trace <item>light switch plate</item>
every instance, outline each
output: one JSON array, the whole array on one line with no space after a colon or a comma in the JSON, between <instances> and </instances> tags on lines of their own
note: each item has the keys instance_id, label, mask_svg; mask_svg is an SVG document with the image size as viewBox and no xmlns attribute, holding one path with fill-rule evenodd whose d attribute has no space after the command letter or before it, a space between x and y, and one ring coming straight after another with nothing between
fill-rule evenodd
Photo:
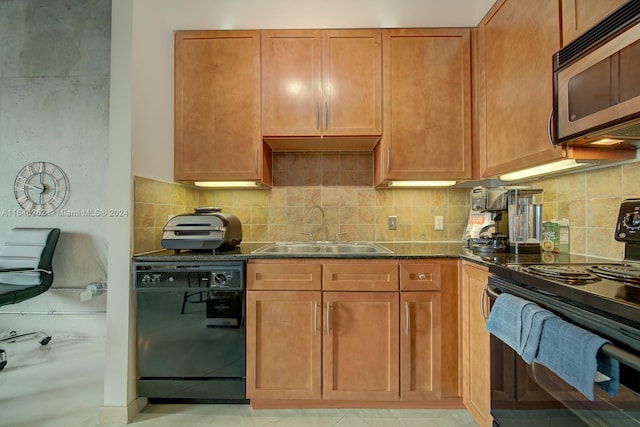
<instances>
[{"instance_id":1,"label":"light switch plate","mask_svg":"<svg viewBox=\"0 0 640 427\"><path fill-rule=\"evenodd\" d=\"M397 216L388 216L388 230L396 230L397 228Z\"/></svg>"},{"instance_id":2,"label":"light switch plate","mask_svg":"<svg viewBox=\"0 0 640 427\"><path fill-rule=\"evenodd\" d=\"M435 216L434 221L434 229L439 231L444 230L444 221L443 216Z\"/></svg>"}]
</instances>

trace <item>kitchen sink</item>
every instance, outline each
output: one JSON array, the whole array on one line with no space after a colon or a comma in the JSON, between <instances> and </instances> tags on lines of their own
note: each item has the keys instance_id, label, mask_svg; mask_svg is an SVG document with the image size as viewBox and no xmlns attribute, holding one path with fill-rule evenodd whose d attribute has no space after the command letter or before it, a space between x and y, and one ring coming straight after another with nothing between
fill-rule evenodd
<instances>
[{"instance_id":1,"label":"kitchen sink","mask_svg":"<svg viewBox=\"0 0 640 427\"><path fill-rule=\"evenodd\" d=\"M343 243L337 242L321 242L273 242L251 252L257 254L271 254L275 255L290 254L298 254L319 255L323 254L335 256L336 255L356 255L360 254L373 255L391 255L393 252L384 247L372 242L348 242Z\"/></svg>"}]
</instances>

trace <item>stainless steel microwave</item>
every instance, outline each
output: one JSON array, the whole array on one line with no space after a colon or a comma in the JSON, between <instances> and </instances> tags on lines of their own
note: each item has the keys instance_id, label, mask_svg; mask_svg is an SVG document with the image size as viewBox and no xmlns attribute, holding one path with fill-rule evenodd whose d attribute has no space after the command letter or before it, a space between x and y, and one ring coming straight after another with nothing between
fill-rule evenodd
<instances>
[{"instance_id":1,"label":"stainless steel microwave","mask_svg":"<svg viewBox=\"0 0 640 427\"><path fill-rule=\"evenodd\" d=\"M555 144L574 145L585 145L614 148L640 147L640 0L630 0L578 38L557 52L553 57L554 73L554 91L553 138Z\"/></svg>"}]
</instances>

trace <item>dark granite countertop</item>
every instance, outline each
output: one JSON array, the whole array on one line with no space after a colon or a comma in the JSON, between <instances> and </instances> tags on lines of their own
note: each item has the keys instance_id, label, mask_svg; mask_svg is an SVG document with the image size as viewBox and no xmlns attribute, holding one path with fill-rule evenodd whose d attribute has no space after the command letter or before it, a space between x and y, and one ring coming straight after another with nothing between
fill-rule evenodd
<instances>
[{"instance_id":1,"label":"dark granite countertop","mask_svg":"<svg viewBox=\"0 0 640 427\"><path fill-rule=\"evenodd\" d=\"M602 262L602 259L571 254L558 254L548 253L520 255L507 253L479 254L464 246L464 242L375 242L389 249L394 253L385 255L375 254L343 254L339 256L324 253L320 254L257 254L251 253L271 242L242 242L234 251L214 254L210 251L201 252L183 251L178 254L172 250L164 250L134 255L133 261L140 262L210 261L246 260L251 259L384 259L398 259L402 260L415 259L431 259L446 258L463 259L481 264L489 265L513 263L567 263Z\"/></svg>"}]
</instances>

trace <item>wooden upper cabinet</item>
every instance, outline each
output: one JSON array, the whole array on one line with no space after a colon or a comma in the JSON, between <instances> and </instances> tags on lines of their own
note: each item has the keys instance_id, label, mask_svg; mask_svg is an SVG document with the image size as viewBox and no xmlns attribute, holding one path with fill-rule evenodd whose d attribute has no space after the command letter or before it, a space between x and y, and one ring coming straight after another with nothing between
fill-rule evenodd
<instances>
[{"instance_id":1,"label":"wooden upper cabinet","mask_svg":"<svg viewBox=\"0 0 640 427\"><path fill-rule=\"evenodd\" d=\"M377 185L391 179L472 179L471 134L471 83L470 30L464 29L383 29L384 131L381 143L375 148L376 162L375 180Z\"/></svg>"},{"instance_id":2,"label":"wooden upper cabinet","mask_svg":"<svg viewBox=\"0 0 640 427\"><path fill-rule=\"evenodd\" d=\"M345 135L380 135L382 131L382 115L381 30L332 30L322 32L323 46L323 71L324 135L340 136Z\"/></svg>"},{"instance_id":3,"label":"wooden upper cabinet","mask_svg":"<svg viewBox=\"0 0 640 427\"><path fill-rule=\"evenodd\" d=\"M262 31L262 65L263 87L262 101L263 115L263 132L264 136L275 135L320 135L320 111L322 100L321 73L321 47L322 41L319 30L282 31Z\"/></svg>"},{"instance_id":4,"label":"wooden upper cabinet","mask_svg":"<svg viewBox=\"0 0 640 427\"><path fill-rule=\"evenodd\" d=\"M263 91L262 97L263 119L262 131L265 137L340 136L365 136L380 135L382 130L381 97L382 86L381 65L381 30L264 30L262 34L262 69Z\"/></svg>"},{"instance_id":5,"label":"wooden upper cabinet","mask_svg":"<svg viewBox=\"0 0 640 427\"><path fill-rule=\"evenodd\" d=\"M627 0L562 0L562 41L564 46L568 44L593 26L624 3Z\"/></svg>"},{"instance_id":6,"label":"wooden upper cabinet","mask_svg":"<svg viewBox=\"0 0 640 427\"><path fill-rule=\"evenodd\" d=\"M260 31L177 31L175 35L175 99L174 179L187 181L204 180L259 180L270 185L270 151L263 151L260 124L260 95L261 91L260 76Z\"/></svg>"},{"instance_id":7,"label":"wooden upper cabinet","mask_svg":"<svg viewBox=\"0 0 640 427\"><path fill-rule=\"evenodd\" d=\"M477 35L478 61L477 65L479 162L481 179L556 159L562 156L561 150L553 147L548 138L548 125L552 107L552 56L560 47L560 21L558 0L542 0L534 2L526 0L499 0L480 24Z\"/></svg>"}]
</instances>

